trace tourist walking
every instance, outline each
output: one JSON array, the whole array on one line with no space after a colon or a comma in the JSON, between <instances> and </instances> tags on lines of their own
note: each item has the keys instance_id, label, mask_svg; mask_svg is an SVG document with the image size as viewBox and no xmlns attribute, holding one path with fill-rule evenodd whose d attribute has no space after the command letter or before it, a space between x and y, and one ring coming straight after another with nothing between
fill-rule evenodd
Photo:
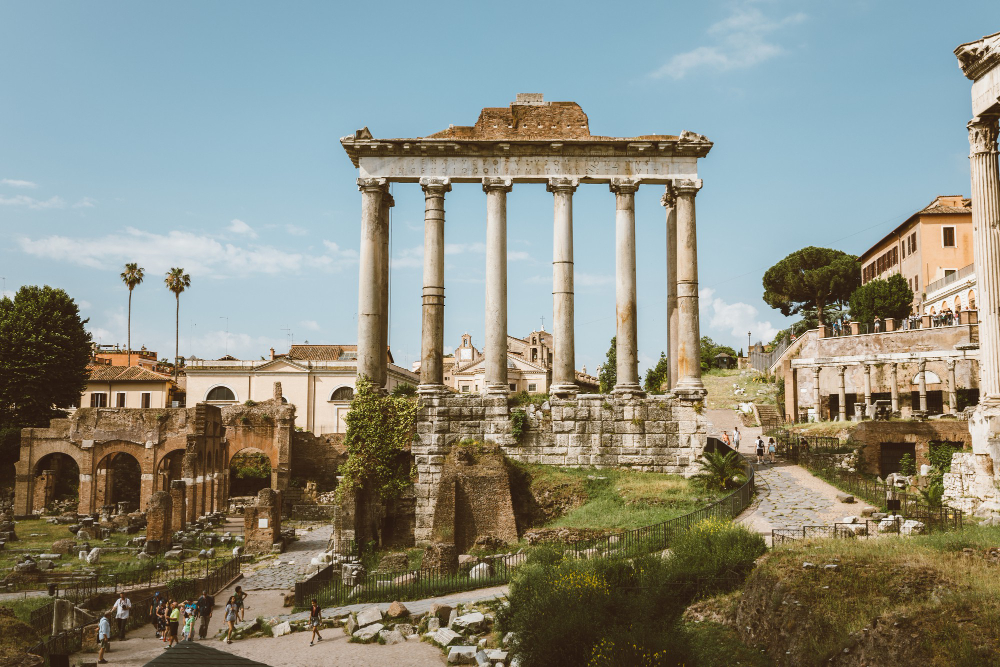
<instances>
[{"instance_id":1,"label":"tourist walking","mask_svg":"<svg viewBox=\"0 0 1000 667\"><path fill-rule=\"evenodd\" d=\"M190 609L186 607L185 610L184 631L184 640L189 642L193 640L193 636L194 612Z\"/></svg>"},{"instance_id":2,"label":"tourist walking","mask_svg":"<svg viewBox=\"0 0 1000 667\"><path fill-rule=\"evenodd\" d=\"M168 601L162 597L158 604L155 616L157 627L157 638L159 638L165 643L167 642L168 614Z\"/></svg>"},{"instance_id":3,"label":"tourist walking","mask_svg":"<svg viewBox=\"0 0 1000 667\"><path fill-rule=\"evenodd\" d=\"M99 623L97 640L99 647L98 664L107 664L108 662L105 658L105 653L109 645L111 635L110 612L103 614L100 618Z\"/></svg>"},{"instance_id":4,"label":"tourist walking","mask_svg":"<svg viewBox=\"0 0 1000 667\"><path fill-rule=\"evenodd\" d=\"M123 591L113 606L111 611L115 613L118 636L118 640L125 640L125 636L126 626L132 604L126 596Z\"/></svg>"},{"instance_id":5,"label":"tourist walking","mask_svg":"<svg viewBox=\"0 0 1000 667\"><path fill-rule=\"evenodd\" d=\"M317 643L322 640L322 638L319 631L322 618L321 611L316 599L312 599L309 620L309 626L313 632L310 641L310 646L314 645L314 639Z\"/></svg>"},{"instance_id":6,"label":"tourist walking","mask_svg":"<svg viewBox=\"0 0 1000 667\"><path fill-rule=\"evenodd\" d=\"M238 615L239 622L245 622L245 600L248 596L248 594L242 590L241 586L237 586L235 589L236 606Z\"/></svg>"},{"instance_id":7,"label":"tourist walking","mask_svg":"<svg viewBox=\"0 0 1000 667\"><path fill-rule=\"evenodd\" d=\"M740 440L741 438L738 426L736 426L733 433L732 438L733 446L735 450L739 451Z\"/></svg>"},{"instance_id":8,"label":"tourist walking","mask_svg":"<svg viewBox=\"0 0 1000 667\"><path fill-rule=\"evenodd\" d=\"M776 444L773 437L769 439L767 448L771 464L775 463L776 449Z\"/></svg>"},{"instance_id":9,"label":"tourist walking","mask_svg":"<svg viewBox=\"0 0 1000 667\"><path fill-rule=\"evenodd\" d=\"M159 619L157 613L162 601L161 595L160 591L156 591L150 603L149 613L150 621L154 628L156 636L156 638L160 638L161 631L159 625Z\"/></svg>"},{"instance_id":10,"label":"tourist walking","mask_svg":"<svg viewBox=\"0 0 1000 667\"><path fill-rule=\"evenodd\" d=\"M228 626L226 638L227 645L232 643L231 637L234 630L234 625L237 620L238 608L237 598L236 595L231 595L225 609L224 615L224 619Z\"/></svg>"},{"instance_id":11,"label":"tourist walking","mask_svg":"<svg viewBox=\"0 0 1000 667\"><path fill-rule=\"evenodd\" d=\"M729 436L727 432L723 431L721 439L723 443L727 446L731 446L731 441Z\"/></svg>"},{"instance_id":12,"label":"tourist walking","mask_svg":"<svg viewBox=\"0 0 1000 667\"><path fill-rule=\"evenodd\" d=\"M175 601L172 600L168 617L168 644L165 648L169 648L179 641L177 636L178 632L178 628L181 618L181 610L180 605Z\"/></svg>"},{"instance_id":13,"label":"tourist walking","mask_svg":"<svg viewBox=\"0 0 1000 667\"><path fill-rule=\"evenodd\" d=\"M203 590L201 597L197 600L197 614L200 622L198 631L199 639L205 639L207 635L209 627L209 622L213 612L214 604L214 597L210 595L207 590Z\"/></svg>"},{"instance_id":14,"label":"tourist walking","mask_svg":"<svg viewBox=\"0 0 1000 667\"><path fill-rule=\"evenodd\" d=\"M763 439L759 436L757 437L755 451L758 465L764 463L764 454L765 448Z\"/></svg>"}]
</instances>

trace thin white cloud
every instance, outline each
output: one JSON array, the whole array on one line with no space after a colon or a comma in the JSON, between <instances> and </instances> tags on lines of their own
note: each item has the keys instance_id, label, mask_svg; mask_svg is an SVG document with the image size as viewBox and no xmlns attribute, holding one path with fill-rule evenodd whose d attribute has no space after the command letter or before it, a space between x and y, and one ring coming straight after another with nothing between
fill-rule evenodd
<instances>
[{"instance_id":1,"label":"thin white cloud","mask_svg":"<svg viewBox=\"0 0 1000 667\"><path fill-rule=\"evenodd\" d=\"M748 332L752 333L755 339L768 341L773 339L779 330L768 321L758 320L759 312L757 308L749 304L741 302L729 303L720 298L715 296L715 290L711 288L703 288L699 291L700 307L708 313L709 328L723 332L742 340Z\"/></svg>"},{"instance_id":2,"label":"thin white cloud","mask_svg":"<svg viewBox=\"0 0 1000 667\"><path fill-rule=\"evenodd\" d=\"M666 63L649 75L653 78L671 77L678 80L694 70L725 71L749 68L785 53L785 49L773 39L773 33L787 27L801 23L807 16L802 13L795 13L776 19L769 18L758 8L745 1L736 4L729 16L711 26L707 32L712 40L711 44L697 47L687 52L676 54Z\"/></svg>"},{"instance_id":3,"label":"thin white cloud","mask_svg":"<svg viewBox=\"0 0 1000 667\"><path fill-rule=\"evenodd\" d=\"M91 302L81 299L77 301L77 302L80 309L90 309L92 306Z\"/></svg>"},{"instance_id":4,"label":"thin white cloud","mask_svg":"<svg viewBox=\"0 0 1000 667\"><path fill-rule=\"evenodd\" d=\"M162 234L130 228L101 237L77 238L55 235L34 239L23 237L17 241L23 251L34 256L75 265L99 269L114 267L126 261L139 262L152 274L177 266L184 267L188 273L202 277L226 277L259 273L268 274L289 273L296 274L306 270L335 272L356 261L357 253L352 250L341 250L336 243L324 241L325 252L318 254L285 251L267 246L224 243L210 236L175 230Z\"/></svg>"},{"instance_id":5,"label":"thin white cloud","mask_svg":"<svg viewBox=\"0 0 1000 667\"><path fill-rule=\"evenodd\" d=\"M457 255L470 253L483 254L486 252L486 247L485 243L479 242L463 244L445 244L445 255Z\"/></svg>"},{"instance_id":6,"label":"thin white cloud","mask_svg":"<svg viewBox=\"0 0 1000 667\"><path fill-rule=\"evenodd\" d=\"M245 235L255 240L259 236L247 223L239 219L233 219L227 228L227 230L233 233L241 235Z\"/></svg>"},{"instance_id":7,"label":"thin white cloud","mask_svg":"<svg viewBox=\"0 0 1000 667\"><path fill-rule=\"evenodd\" d=\"M304 320L300 322L301 326L306 329L312 331L319 331L320 327L319 323L313 320Z\"/></svg>"},{"instance_id":8,"label":"thin white cloud","mask_svg":"<svg viewBox=\"0 0 1000 667\"><path fill-rule=\"evenodd\" d=\"M58 196L54 196L47 200L40 200L24 195L4 196L0 194L0 206L23 206L32 210L53 209L61 209L66 207L66 202Z\"/></svg>"},{"instance_id":9,"label":"thin white cloud","mask_svg":"<svg viewBox=\"0 0 1000 667\"><path fill-rule=\"evenodd\" d=\"M96 205L97 201L89 197L84 197L73 204L73 208L91 208Z\"/></svg>"},{"instance_id":10,"label":"thin white cloud","mask_svg":"<svg viewBox=\"0 0 1000 667\"><path fill-rule=\"evenodd\" d=\"M9 179L5 178L0 180L0 184L11 187L18 188L36 189L39 186L35 183L30 181L17 179Z\"/></svg>"},{"instance_id":11,"label":"thin white cloud","mask_svg":"<svg viewBox=\"0 0 1000 667\"><path fill-rule=\"evenodd\" d=\"M286 224L284 227L287 233L291 235L298 236L305 236L308 234L308 230L302 227L292 224Z\"/></svg>"}]
</instances>

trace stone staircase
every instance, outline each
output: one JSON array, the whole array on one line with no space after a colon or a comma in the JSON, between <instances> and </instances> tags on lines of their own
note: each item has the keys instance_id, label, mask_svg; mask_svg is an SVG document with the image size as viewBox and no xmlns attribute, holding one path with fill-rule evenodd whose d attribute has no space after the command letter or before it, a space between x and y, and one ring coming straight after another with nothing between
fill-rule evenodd
<instances>
[{"instance_id":1,"label":"stone staircase","mask_svg":"<svg viewBox=\"0 0 1000 667\"><path fill-rule=\"evenodd\" d=\"M753 410L759 424L763 429L770 425L775 425L783 423L783 419L774 405L757 403L753 403Z\"/></svg>"}]
</instances>

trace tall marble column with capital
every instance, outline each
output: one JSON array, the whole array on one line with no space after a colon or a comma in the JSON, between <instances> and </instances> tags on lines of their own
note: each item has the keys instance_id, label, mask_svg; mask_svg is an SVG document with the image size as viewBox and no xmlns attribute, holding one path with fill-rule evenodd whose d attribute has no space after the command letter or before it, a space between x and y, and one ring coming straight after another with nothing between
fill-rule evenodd
<instances>
[{"instance_id":1,"label":"tall marble column with capital","mask_svg":"<svg viewBox=\"0 0 1000 667\"><path fill-rule=\"evenodd\" d=\"M360 250L357 361L358 377L365 376L378 388L387 357L386 350L382 347L382 288L383 276L380 258L383 245L382 198L388 194L387 178L358 178L358 187L362 194L362 209Z\"/></svg>"},{"instance_id":2,"label":"tall marble column with capital","mask_svg":"<svg viewBox=\"0 0 1000 667\"><path fill-rule=\"evenodd\" d=\"M839 421L843 422L847 420L846 390L845 379L846 366L838 366L838 417Z\"/></svg>"},{"instance_id":3,"label":"tall marble column with capital","mask_svg":"<svg viewBox=\"0 0 1000 667\"><path fill-rule=\"evenodd\" d=\"M678 378L674 391L683 398L702 399L707 393L701 379L700 358L700 339L695 198L702 185L702 180L673 180L673 188L677 197L677 263L678 357Z\"/></svg>"},{"instance_id":4,"label":"tall marble column with capital","mask_svg":"<svg viewBox=\"0 0 1000 667\"><path fill-rule=\"evenodd\" d=\"M947 359L946 365L948 380L948 407L947 412L953 414L957 412L957 400L956 377L956 361L953 359Z\"/></svg>"},{"instance_id":5,"label":"tall marble column with capital","mask_svg":"<svg viewBox=\"0 0 1000 667\"><path fill-rule=\"evenodd\" d=\"M1000 317L997 312L1000 307L1000 175L997 146L998 122L996 117L978 117L969 122L972 216L974 240L973 246L978 290L980 395L982 404L1000 405Z\"/></svg>"},{"instance_id":6,"label":"tall marble column with capital","mask_svg":"<svg viewBox=\"0 0 1000 667\"><path fill-rule=\"evenodd\" d=\"M927 411L926 369L926 362L924 359L920 359L918 363L918 367L919 381L918 385L919 395L919 408L922 413L926 413Z\"/></svg>"},{"instance_id":7,"label":"tall marble column with capital","mask_svg":"<svg viewBox=\"0 0 1000 667\"><path fill-rule=\"evenodd\" d=\"M894 413L899 411L899 398L898 375L898 364L894 362L890 364L891 399L891 409Z\"/></svg>"},{"instance_id":8,"label":"tall marble column with capital","mask_svg":"<svg viewBox=\"0 0 1000 667\"><path fill-rule=\"evenodd\" d=\"M866 407L871 404L872 387L871 378L871 364L865 363L864 366L864 400Z\"/></svg>"},{"instance_id":9,"label":"tall marble column with capital","mask_svg":"<svg viewBox=\"0 0 1000 667\"><path fill-rule=\"evenodd\" d=\"M558 396L570 396L578 392L575 375L574 282L572 198L579 183L579 179L551 178L546 188L554 195L553 260L553 357L551 394Z\"/></svg>"},{"instance_id":10,"label":"tall marble column with capital","mask_svg":"<svg viewBox=\"0 0 1000 667\"><path fill-rule=\"evenodd\" d=\"M389 312L390 262L389 249L390 211L394 204L394 200L387 190L381 198L380 207L380 224L381 246L379 256L380 286L381 290L380 299L380 348L383 360L378 367L380 373L377 385L388 390L388 367Z\"/></svg>"},{"instance_id":11,"label":"tall marble column with capital","mask_svg":"<svg viewBox=\"0 0 1000 667\"><path fill-rule=\"evenodd\" d=\"M637 180L625 178L613 178L609 187L616 197L615 237L616 263L616 338L617 376L613 394L643 394L639 384L638 369L636 303L635 194L639 185Z\"/></svg>"},{"instance_id":12,"label":"tall marble column with capital","mask_svg":"<svg viewBox=\"0 0 1000 667\"><path fill-rule=\"evenodd\" d=\"M505 396L509 394L507 371L507 248L506 221L506 196L512 189L512 180L500 178L483 178L483 189L487 196L486 271L485 372L484 393Z\"/></svg>"},{"instance_id":13,"label":"tall marble column with capital","mask_svg":"<svg viewBox=\"0 0 1000 667\"><path fill-rule=\"evenodd\" d=\"M419 181L425 195L425 221L422 308L421 357L419 393L425 395L445 395L448 391L443 383L444 309L445 292L444 279L445 216L444 207L445 193L451 190L450 179L425 178Z\"/></svg>"},{"instance_id":14,"label":"tall marble column with capital","mask_svg":"<svg viewBox=\"0 0 1000 667\"><path fill-rule=\"evenodd\" d=\"M812 388L813 396L813 403L817 422L818 421L822 421L821 406L820 379L820 372L821 368L817 366L812 367L813 384Z\"/></svg>"},{"instance_id":15,"label":"tall marble column with capital","mask_svg":"<svg viewBox=\"0 0 1000 667\"><path fill-rule=\"evenodd\" d=\"M668 185L661 199L661 204L666 208L666 258L667 302L667 342L668 370L667 389L673 389L678 379L678 332L677 289L677 224L676 197Z\"/></svg>"}]
</instances>

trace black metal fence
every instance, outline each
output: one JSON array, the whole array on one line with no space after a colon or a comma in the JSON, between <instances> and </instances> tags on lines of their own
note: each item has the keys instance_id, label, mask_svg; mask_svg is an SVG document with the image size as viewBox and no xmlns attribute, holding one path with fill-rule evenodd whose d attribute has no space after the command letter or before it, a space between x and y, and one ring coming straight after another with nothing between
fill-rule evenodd
<instances>
[{"instance_id":1,"label":"black metal fence","mask_svg":"<svg viewBox=\"0 0 1000 667\"><path fill-rule=\"evenodd\" d=\"M796 433L779 427L762 430L764 439L774 438L779 452L796 459L798 454L804 451L835 453L848 453L857 449L863 445L852 441L842 441L838 438L825 436L812 436Z\"/></svg>"},{"instance_id":2,"label":"black metal fence","mask_svg":"<svg viewBox=\"0 0 1000 667\"><path fill-rule=\"evenodd\" d=\"M494 556L484 561L485 566L457 572L429 569L386 572L377 571L353 578L337 572L337 567L326 567L309 580L296 584L296 607L304 607L313 597L326 606L353 603L416 599L508 583L514 569L527 559L527 553ZM563 545L565 557L584 559L630 557L666 550L674 535L706 519L732 519L739 515L752 501L755 487L754 467L736 451L742 465L745 480L738 489L705 507L660 523L596 539L585 540ZM711 437L706 450L726 454L734 452L732 448Z\"/></svg>"},{"instance_id":3,"label":"black metal fence","mask_svg":"<svg viewBox=\"0 0 1000 667\"><path fill-rule=\"evenodd\" d=\"M804 526L797 528L781 528L772 530L772 546L780 546L805 539L816 538L846 538L867 539L885 535L899 535L904 532L903 525L906 519L916 519L925 524L919 533L929 533L942 530L941 526L927 523L917 516L911 515L907 516L897 515L886 519L865 519L855 523L838 522L828 526Z\"/></svg>"}]
</instances>

